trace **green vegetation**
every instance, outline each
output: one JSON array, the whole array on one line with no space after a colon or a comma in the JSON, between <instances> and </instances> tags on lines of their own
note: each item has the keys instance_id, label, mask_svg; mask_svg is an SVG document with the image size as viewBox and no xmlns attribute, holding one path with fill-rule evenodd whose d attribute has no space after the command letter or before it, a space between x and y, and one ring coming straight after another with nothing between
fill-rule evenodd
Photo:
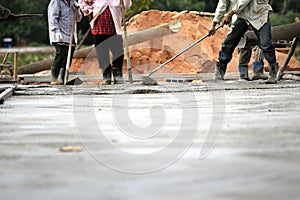
<instances>
[{"instance_id":1,"label":"green vegetation","mask_svg":"<svg viewBox=\"0 0 300 200\"><path fill-rule=\"evenodd\" d=\"M132 16L140 12L145 10L149 10L150 9L150 5L156 0L132 0L132 6L128 11L127 9L126 15L127 13L127 18Z\"/></svg>"},{"instance_id":2,"label":"green vegetation","mask_svg":"<svg viewBox=\"0 0 300 200\"><path fill-rule=\"evenodd\" d=\"M300 61L300 46L299 43L295 51L294 56L296 59Z\"/></svg>"},{"instance_id":3,"label":"green vegetation","mask_svg":"<svg viewBox=\"0 0 300 200\"><path fill-rule=\"evenodd\" d=\"M23 54L19 54L18 57L18 66L22 66L27 64L32 63L45 59L50 58L54 56L54 54L44 53L33 53L35 54L29 53L25 53ZM8 62L13 62L13 54L9 54L8 58L7 59ZM2 60L4 58L1 58L1 62Z\"/></svg>"},{"instance_id":4,"label":"green vegetation","mask_svg":"<svg viewBox=\"0 0 300 200\"><path fill-rule=\"evenodd\" d=\"M295 22L295 18L297 17L300 18L300 13L296 13L292 11L288 11L284 16L284 17L281 15L277 13L274 13L270 15L270 18L272 26L276 26L278 25L291 23Z\"/></svg>"}]
</instances>

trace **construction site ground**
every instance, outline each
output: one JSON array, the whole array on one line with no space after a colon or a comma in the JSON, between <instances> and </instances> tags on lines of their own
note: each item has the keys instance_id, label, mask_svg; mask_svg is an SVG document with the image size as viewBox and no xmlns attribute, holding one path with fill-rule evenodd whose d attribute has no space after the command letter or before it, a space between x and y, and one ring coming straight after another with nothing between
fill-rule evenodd
<instances>
[{"instance_id":1,"label":"construction site ground","mask_svg":"<svg viewBox=\"0 0 300 200\"><path fill-rule=\"evenodd\" d=\"M210 81L212 74L196 75L153 75L161 80L158 86L145 86L141 84L139 77L133 76L137 81L132 84L104 86L96 84L86 84L75 86L52 86L48 84L29 84L5 83L0 84L1 92L13 87L13 94L0 105L0 200L28 199L35 200L46 199L125 200L141 199L146 200L197 200L201 199L240 200L266 199L279 200L285 199L298 200L300 195L299 187L300 177L300 125L299 121L300 111L300 82L295 80L283 80L274 85L267 85L260 81L241 82L237 80L237 74L228 74L227 79L224 83ZM169 79L177 82L165 82ZM147 132L147 127L153 128Z\"/></svg>"}]
</instances>

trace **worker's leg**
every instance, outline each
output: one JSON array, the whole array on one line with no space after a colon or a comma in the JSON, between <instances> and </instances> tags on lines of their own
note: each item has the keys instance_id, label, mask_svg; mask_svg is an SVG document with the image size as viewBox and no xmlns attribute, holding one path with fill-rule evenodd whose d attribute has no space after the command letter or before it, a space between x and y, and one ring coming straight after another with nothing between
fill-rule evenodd
<instances>
[{"instance_id":1,"label":"worker's leg","mask_svg":"<svg viewBox=\"0 0 300 200\"><path fill-rule=\"evenodd\" d=\"M267 81L266 82L266 83L273 84L277 82L276 79L277 74L278 70L278 65L276 61L275 48L272 41L271 28L269 18L267 22L260 30L258 30L254 29L258 39L258 43L263 52L265 59L268 61L269 65L269 76Z\"/></svg>"},{"instance_id":2,"label":"worker's leg","mask_svg":"<svg viewBox=\"0 0 300 200\"><path fill-rule=\"evenodd\" d=\"M67 52L64 57L64 62L61 68L60 69L58 80L59 83L62 84L64 83L65 74L67 61L68 51ZM70 67L72 63L71 64L73 56L75 50L75 46L71 48L71 55L70 60L70 64L69 68ZM69 50L69 47L68 48Z\"/></svg>"},{"instance_id":3,"label":"worker's leg","mask_svg":"<svg viewBox=\"0 0 300 200\"><path fill-rule=\"evenodd\" d=\"M265 79L269 78L268 77L268 76L264 74L263 69L264 71L264 65L263 58L264 60L263 51L257 46L256 45L253 49L254 55L254 60L252 64L252 68L253 72L252 80Z\"/></svg>"},{"instance_id":4,"label":"worker's leg","mask_svg":"<svg viewBox=\"0 0 300 200\"><path fill-rule=\"evenodd\" d=\"M51 72L51 84L59 84L58 79L58 78L61 68L64 68L65 66L66 61L68 52L68 46L62 45L57 45L56 43L55 47L56 53L53 64L52 63Z\"/></svg>"},{"instance_id":5,"label":"worker's leg","mask_svg":"<svg viewBox=\"0 0 300 200\"><path fill-rule=\"evenodd\" d=\"M245 20L238 18L231 27L230 31L224 41L223 41L221 50L219 53L218 61L217 61L215 69L215 80L224 80L224 76L226 72L227 66L227 64L231 61L233 52L234 50L237 46L241 38L247 30L248 26Z\"/></svg>"},{"instance_id":6,"label":"worker's leg","mask_svg":"<svg viewBox=\"0 0 300 200\"><path fill-rule=\"evenodd\" d=\"M98 59L99 66L102 72L103 78L103 84L111 84L111 72L112 68L111 67L109 51L109 39L110 35L96 35L94 36L95 42L95 46L97 57L97 61Z\"/></svg>"},{"instance_id":7,"label":"worker's leg","mask_svg":"<svg viewBox=\"0 0 300 200\"><path fill-rule=\"evenodd\" d=\"M249 80L248 71L248 64L250 61L252 52L252 48L250 47L243 47L245 48L240 48L238 49L239 57L239 67L238 65L239 76L240 80Z\"/></svg>"},{"instance_id":8,"label":"worker's leg","mask_svg":"<svg viewBox=\"0 0 300 200\"><path fill-rule=\"evenodd\" d=\"M116 35L112 37L111 38L111 45L110 49L112 53L113 59L112 64L112 68L114 79L114 84L124 84L125 82L123 78L123 70L124 53L123 46L123 40L121 35Z\"/></svg>"}]
</instances>

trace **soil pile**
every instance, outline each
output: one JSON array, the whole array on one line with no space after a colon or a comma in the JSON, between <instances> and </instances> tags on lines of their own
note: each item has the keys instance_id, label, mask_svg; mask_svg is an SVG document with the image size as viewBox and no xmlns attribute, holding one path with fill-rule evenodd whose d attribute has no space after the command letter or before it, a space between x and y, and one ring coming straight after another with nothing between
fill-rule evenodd
<instances>
[{"instance_id":1,"label":"soil pile","mask_svg":"<svg viewBox=\"0 0 300 200\"><path fill-rule=\"evenodd\" d=\"M177 20L181 20L182 26L180 31L176 33L134 45L129 47L132 70L133 74L146 74L152 69L156 67L184 49L198 39L206 35L211 24L211 19L207 17L202 17L192 13L186 13L180 14L177 12L150 10L149 11L145 11L131 18L127 23L127 28L130 35L130 31L137 31L149 28L173 21ZM229 30L229 26L224 26L223 28L219 29L215 35L207 38L182 55L171 62L156 73L203 73L214 72L214 67L221 45ZM87 74L100 74L97 61L95 56L91 56L84 60L73 60L71 71L83 71ZM232 60L228 65L227 72L237 72L238 60L237 49L234 53ZM287 69L294 71L299 70L300 64L296 59L292 58ZM281 66L287 55L277 52L278 62ZM127 73L126 55L125 57L124 64L124 73ZM268 66L266 62L264 66Z\"/></svg>"}]
</instances>

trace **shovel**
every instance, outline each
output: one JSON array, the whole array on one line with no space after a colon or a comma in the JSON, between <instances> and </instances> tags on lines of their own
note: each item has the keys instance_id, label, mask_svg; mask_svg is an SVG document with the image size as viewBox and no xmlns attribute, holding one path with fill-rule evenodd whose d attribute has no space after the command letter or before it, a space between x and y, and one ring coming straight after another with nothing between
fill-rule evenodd
<instances>
[{"instance_id":1,"label":"shovel","mask_svg":"<svg viewBox=\"0 0 300 200\"><path fill-rule=\"evenodd\" d=\"M144 76L142 76L143 85L158 85L157 81L149 77L157 71L159 70L170 62L184 53L205 39L211 35L207 34L206 35L202 37L183 50L174 56L157 67L148 73L148 75ZM216 31L222 27L223 27L223 25L219 25L221 26L217 27L215 31Z\"/></svg>"},{"instance_id":2,"label":"shovel","mask_svg":"<svg viewBox=\"0 0 300 200\"><path fill-rule=\"evenodd\" d=\"M130 83L133 83L131 63L130 58L128 44L128 39L126 23L125 18L125 9L124 0L121 0L122 10L123 25L124 29L124 38L125 52L127 59L127 67L128 75L128 79Z\"/></svg>"},{"instance_id":3,"label":"shovel","mask_svg":"<svg viewBox=\"0 0 300 200\"><path fill-rule=\"evenodd\" d=\"M74 18L72 25L72 28L70 36L69 46L67 58L66 69L64 80L64 85L80 85L82 82L79 77L74 78L71 80L70 81L68 80L69 76L69 70L71 62L71 56L72 46L74 34L76 22L77 14L79 10L79 7L76 7L75 5Z\"/></svg>"}]
</instances>

